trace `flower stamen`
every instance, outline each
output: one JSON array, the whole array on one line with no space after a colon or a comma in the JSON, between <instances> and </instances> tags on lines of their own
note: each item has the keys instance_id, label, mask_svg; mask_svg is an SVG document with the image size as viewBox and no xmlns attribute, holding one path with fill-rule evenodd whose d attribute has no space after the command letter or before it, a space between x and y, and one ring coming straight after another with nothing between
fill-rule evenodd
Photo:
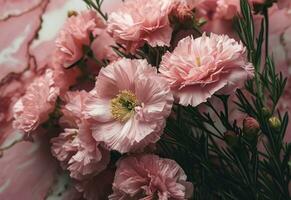
<instances>
[{"instance_id":1,"label":"flower stamen","mask_svg":"<svg viewBox=\"0 0 291 200\"><path fill-rule=\"evenodd\" d=\"M196 57L196 63L198 67L201 65L201 61L200 57Z\"/></svg>"},{"instance_id":2,"label":"flower stamen","mask_svg":"<svg viewBox=\"0 0 291 200\"><path fill-rule=\"evenodd\" d=\"M124 122L126 121L134 114L135 108L138 104L137 98L136 97L131 91L127 90L122 90L117 96L111 100L111 111L113 118L119 121Z\"/></svg>"}]
</instances>

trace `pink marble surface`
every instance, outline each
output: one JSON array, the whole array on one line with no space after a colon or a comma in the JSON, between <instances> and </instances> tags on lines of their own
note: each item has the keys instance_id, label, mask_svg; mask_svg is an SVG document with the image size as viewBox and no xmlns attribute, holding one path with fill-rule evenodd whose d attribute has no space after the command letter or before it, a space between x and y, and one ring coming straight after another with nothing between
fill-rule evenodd
<instances>
[{"instance_id":1,"label":"pink marble surface","mask_svg":"<svg viewBox=\"0 0 291 200\"><path fill-rule=\"evenodd\" d=\"M24 93L23 88L30 82L31 78L47 65L53 45L54 40L67 15L67 11L71 9L78 10L84 9L85 7L81 0L0 0L0 101L0 147L2 148L10 145L22 136L17 131L12 129L11 124L12 117L10 113L12 104ZM80 195L71 187L67 183L68 177L60 169L57 163L50 154L48 138L51 133L44 133L32 143L26 142L21 142L2 152L2 158L0 158L1 173L0 174L0 199L7 200L70 199L81 199ZM287 77L291 75L291 16L283 11L272 11L270 14L271 33L270 42L271 50L274 54L277 64ZM291 110L291 101L291 81L289 81L287 90L281 102L281 108ZM111 5L116 5L120 0L105 0L105 8L112 9ZM291 139L289 126L288 141Z\"/></svg>"}]
</instances>

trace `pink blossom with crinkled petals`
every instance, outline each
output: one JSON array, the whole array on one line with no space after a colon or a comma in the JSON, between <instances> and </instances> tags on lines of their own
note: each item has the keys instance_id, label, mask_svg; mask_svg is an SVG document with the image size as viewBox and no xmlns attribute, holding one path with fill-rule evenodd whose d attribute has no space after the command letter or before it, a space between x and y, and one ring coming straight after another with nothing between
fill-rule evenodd
<instances>
[{"instance_id":1,"label":"pink blossom with crinkled petals","mask_svg":"<svg viewBox=\"0 0 291 200\"><path fill-rule=\"evenodd\" d=\"M82 180L89 177L97 174L104 170L109 162L109 151L108 151L101 147L100 143L97 143L93 138L91 133L85 121L81 123L78 129L67 129L57 137L51 139L52 145L51 149L53 154L61 163L63 168L70 171L70 176L75 179Z\"/></svg>"},{"instance_id":2,"label":"pink blossom with crinkled petals","mask_svg":"<svg viewBox=\"0 0 291 200\"><path fill-rule=\"evenodd\" d=\"M209 20L218 19L230 20L234 17L241 12L240 9L240 0L186 0L189 7L194 8L195 8L199 17L203 17ZM248 1L250 5L264 3L265 0L248 0Z\"/></svg>"},{"instance_id":3,"label":"pink blossom with crinkled petals","mask_svg":"<svg viewBox=\"0 0 291 200\"><path fill-rule=\"evenodd\" d=\"M277 4L279 9L286 9L287 13L290 14L291 14L291 1L289 0L278 0Z\"/></svg>"},{"instance_id":4,"label":"pink blossom with crinkled petals","mask_svg":"<svg viewBox=\"0 0 291 200\"><path fill-rule=\"evenodd\" d=\"M69 89L69 88L77 83L77 79L81 74L79 68L75 67L69 69L63 68L63 66L56 62L54 58L53 58L51 66L54 71L54 79L56 83L56 84L60 89L60 96L64 96L65 94Z\"/></svg>"},{"instance_id":5,"label":"pink blossom with crinkled petals","mask_svg":"<svg viewBox=\"0 0 291 200\"><path fill-rule=\"evenodd\" d=\"M109 148L123 153L136 150L141 149L150 144L155 142L159 139L165 125L165 119L170 115L173 100L173 96L167 83L163 78L158 75L155 69L148 64L146 60L132 60L123 58L101 69L97 79L95 87L91 92L92 96L86 101L85 115L89 118L94 139L104 142Z\"/></svg>"},{"instance_id":6,"label":"pink blossom with crinkled petals","mask_svg":"<svg viewBox=\"0 0 291 200\"><path fill-rule=\"evenodd\" d=\"M91 45L91 48L96 58L100 60L106 60L113 61L118 59L120 57L113 51L112 46L116 45L113 39L106 31L107 30L102 30L104 31L101 31L99 36L95 38Z\"/></svg>"},{"instance_id":7,"label":"pink blossom with crinkled petals","mask_svg":"<svg viewBox=\"0 0 291 200\"><path fill-rule=\"evenodd\" d=\"M21 130L28 133L36 129L41 123L45 122L48 118L50 113L54 110L55 106L56 100L59 94L59 89L56 84L53 78L54 74L53 70L49 69L41 76L36 78L28 87L24 96L19 99L15 104L13 110L14 121L13 124L14 128Z\"/></svg>"},{"instance_id":8,"label":"pink blossom with crinkled petals","mask_svg":"<svg viewBox=\"0 0 291 200\"><path fill-rule=\"evenodd\" d=\"M60 120L60 124L64 125L68 125L66 126L72 128L77 128L79 124L83 121L84 116L82 112L84 111L85 105L84 103L90 94L87 92L83 90L79 91L71 91L67 92L65 96L64 95L63 100L66 104L61 107L61 111L63 115Z\"/></svg>"},{"instance_id":9,"label":"pink blossom with crinkled petals","mask_svg":"<svg viewBox=\"0 0 291 200\"><path fill-rule=\"evenodd\" d=\"M133 156L122 159L117 163L117 168L113 184L113 193L109 197L110 200L130 199L154 199L165 200L169 199L174 200L182 200L187 199L191 197L193 191L193 187L191 183L187 181L187 177L185 173L181 167L173 160L160 158L155 155L140 155L133 157Z\"/></svg>"},{"instance_id":10,"label":"pink blossom with crinkled petals","mask_svg":"<svg viewBox=\"0 0 291 200\"><path fill-rule=\"evenodd\" d=\"M232 93L235 89L243 87L246 80L252 78L254 74L254 69L251 63L247 62L245 47L240 43L239 43L225 35L220 35L212 34L208 37L204 33L203 36L195 39L191 37L188 37L181 40L173 52L168 52L163 56L160 68L159 69L161 73L168 81L176 99L179 103L186 106L189 105L196 106L205 101L215 93L221 93L228 94Z\"/></svg>"},{"instance_id":11,"label":"pink blossom with crinkled petals","mask_svg":"<svg viewBox=\"0 0 291 200\"><path fill-rule=\"evenodd\" d=\"M138 48L142 46L146 43L153 47L158 46L169 46L171 38L172 30L168 17L174 5L174 0L128 0L123 3L123 6L116 11L112 12L109 16L107 29L114 39L118 43L125 45L128 51L133 52Z\"/></svg>"},{"instance_id":12,"label":"pink blossom with crinkled petals","mask_svg":"<svg viewBox=\"0 0 291 200\"><path fill-rule=\"evenodd\" d=\"M66 68L77 62L78 60L82 58L83 54L83 45L90 45L90 35L95 29L100 28L105 28L105 24L103 20L95 11L91 10L86 10L76 15L69 17L63 28L60 32L58 37L56 41L56 50L54 55L60 64Z\"/></svg>"}]
</instances>

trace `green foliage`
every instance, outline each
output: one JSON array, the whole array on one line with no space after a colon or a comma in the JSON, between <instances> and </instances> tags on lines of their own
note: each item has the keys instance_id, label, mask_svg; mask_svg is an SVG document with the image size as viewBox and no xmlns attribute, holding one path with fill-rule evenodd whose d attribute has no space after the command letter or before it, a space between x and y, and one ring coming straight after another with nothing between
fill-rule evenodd
<instances>
[{"instance_id":1,"label":"green foliage","mask_svg":"<svg viewBox=\"0 0 291 200\"><path fill-rule=\"evenodd\" d=\"M94 0L96 1L90 0L83 0L88 6L88 7L97 11L100 15L101 16L105 19L103 20L107 20L108 19L108 15L102 11L101 7L102 5L104 0Z\"/></svg>"},{"instance_id":2,"label":"green foliage","mask_svg":"<svg viewBox=\"0 0 291 200\"><path fill-rule=\"evenodd\" d=\"M277 73L273 59L268 55L268 51L263 52L263 44L268 49L268 17L264 13L258 37L256 37L252 11L246 0L241 0L241 16L236 17L235 24L241 40L247 49L249 61L253 63L255 68L255 78L247 82L244 90L236 90L236 102L229 101L229 96L217 94L214 98L221 104L222 110L217 110L215 106L209 101L204 104L206 112L202 112L200 108L186 107L175 105L173 110L175 114L168 119L164 134L158 144L159 154L176 160L184 169L189 179L194 185L195 189L193 199L290 199L288 188L290 181L290 157L291 145L283 142L288 122L288 113L281 114L276 108L279 100L283 93L287 79L283 77L282 73ZM260 136L250 140L242 131L235 120L229 118L229 104L235 104L239 111L255 118L260 123ZM277 129L272 128L269 122L270 116L276 116L281 123ZM226 132L233 133L226 137ZM265 114L268 107L269 113Z\"/></svg>"}]
</instances>

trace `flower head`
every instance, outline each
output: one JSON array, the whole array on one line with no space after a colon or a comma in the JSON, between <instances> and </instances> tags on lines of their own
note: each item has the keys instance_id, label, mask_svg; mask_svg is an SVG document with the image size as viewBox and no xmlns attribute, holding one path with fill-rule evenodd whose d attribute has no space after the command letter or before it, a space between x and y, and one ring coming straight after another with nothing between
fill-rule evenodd
<instances>
[{"instance_id":1,"label":"flower head","mask_svg":"<svg viewBox=\"0 0 291 200\"><path fill-rule=\"evenodd\" d=\"M56 41L56 50L54 55L60 64L65 67L69 67L80 59L83 55L83 45L90 45L90 34L96 29L101 28L105 28L105 24L101 17L97 15L96 11L90 10L87 11L84 11L76 15L69 17L63 28L60 32L58 37Z\"/></svg>"},{"instance_id":2,"label":"flower head","mask_svg":"<svg viewBox=\"0 0 291 200\"><path fill-rule=\"evenodd\" d=\"M245 53L245 49L241 43L239 43L225 35L220 35L212 34L208 37L204 33L203 36L195 39L191 37L188 37L181 40L173 52L168 52L163 56L160 68L161 74L167 79L178 102L183 105L189 105L196 106L210 98L214 93L221 92L228 94L243 86L245 81L253 76L253 68L252 64L248 63Z\"/></svg>"},{"instance_id":3,"label":"flower head","mask_svg":"<svg viewBox=\"0 0 291 200\"><path fill-rule=\"evenodd\" d=\"M243 121L243 130L245 134L250 135L255 135L259 132L260 128L260 126L258 122L255 118L251 117L246 117Z\"/></svg>"},{"instance_id":4,"label":"flower head","mask_svg":"<svg viewBox=\"0 0 291 200\"><path fill-rule=\"evenodd\" d=\"M14 128L21 130L28 133L36 129L41 123L45 122L48 118L50 113L54 110L56 101L60 91L56 84L54 80L54 70L48 69L45 74L41 76L36 78L28 87L24 96L19 99L14 106L13 110L13 114L15 119L13 123Z\"/></svg>"},{"instance_id":5,"label":"flower head","mask_svg":"<svg viewBox=\"0 0 291 200\"><path fill-rule=\"evenodd\" d=\"M104 170L109 162L109 152L106 150L98 143L92 138L91 132L87 126L86 121L80 124L78 129L67 129L57 137L51 139L52 145L52 153L61 163L63 168L70 171L70 176L76 179L81 180L89 177L99 173Z\"/></svg>"},{"instance_id":6,"label":"flower head","mask_svg":"<svg viewBox=\"0 0 291 200\"><path fill-rule=\"evenodd\" d=\"M116 42L125 45L130 52L133 52L147 42L151 46L169 46L170 41L172 32L169 21L168 16L172 9L174 5L174 0L129 0L124 2L121 8L116 11L111 13L108 20L108 26L107 31L112 35Z\"/></svg>"},{"instance_id":7,"label":"flower head","mask_svg":"<svg viewBox=\"0 0 291 200\"><path fill-rule=\"evenodd\" d=\"M90 119L94 138L98 141L103 141L109 148L120 151L122 153L142 148L151 143L155 143L159 138L165 124L165 118L169 116L171 110L173 99L172 95L166 81L158 75L156 71L144 60L136 60L122 59L109 65L105 68L102 68L97 79L95 88L91 92L92 96L87 99L84 114Z\"/></svg>"},{"instance_id":8,"label":"flower head","mask_svg":"<svg viewBox=\"0 0 291 200\"><path fill-rule=\"evenodd\" d=\"M128 157L121 160L117 163L117 168L113 184L113 194L109 196L109 200L126 199L151 199L168 200L166 199L181 200L186 199L191 197L192 193L192 184L186 181L187 178L186 175L182 169L175 161L168 159L162 159L157 156L153 155L140 155L142 156Z\"/></svg>"}]
</instances>

